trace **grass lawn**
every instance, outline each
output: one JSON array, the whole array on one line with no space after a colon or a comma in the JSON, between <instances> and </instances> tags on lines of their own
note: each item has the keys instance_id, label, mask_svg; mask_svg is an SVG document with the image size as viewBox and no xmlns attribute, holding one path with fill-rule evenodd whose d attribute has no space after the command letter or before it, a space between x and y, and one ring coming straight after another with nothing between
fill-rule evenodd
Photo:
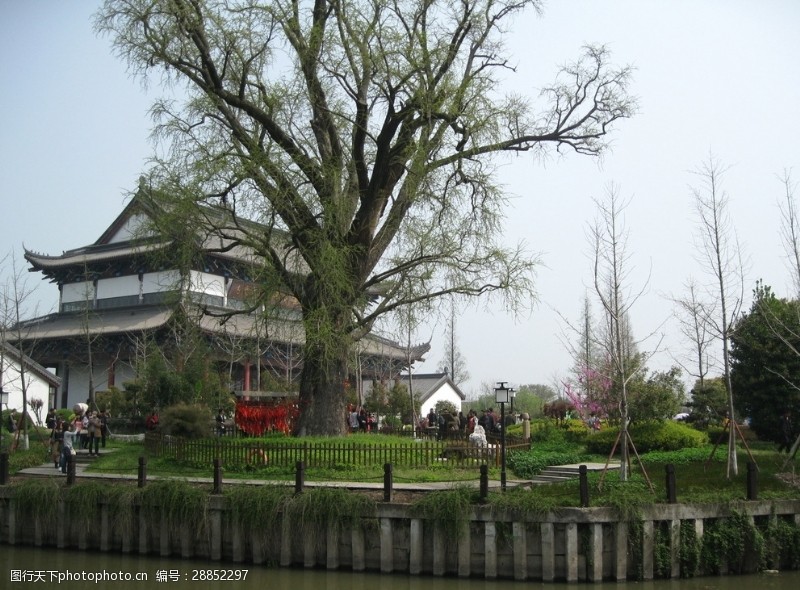
<instances>
[{"instance_id":1,"label":"grass lawn","mask_svg":"<svg viewBox=\"0 0 800 590\"><path fill-rule=\"evenodd\" d=\"M590 506L652 503L666 501L666 464L675 465L677 499L680 503L734 501L746 499L747 465L751 458L742 446L738 453L738 475L727 478L726 448L722 445L711 458L712 445L669 452L655 451L641 455L641 464L633 456L629 482L620 482L617 471L589 474ZM800 462L800 457L783 469L786 455L777 453L773 444L754 441L749 444L757 469L758 499L800 498L800 476L793 475ZM507 479L526 479L546 465L587 462L605 463L607 456L588 454L582 445L557 438L533 443L532 451L508 458ZM530 490L512 490L500 504L520 502L539 507L577 506L579 502L579 483L577 479L567 482L532 486ZM441 482L476 482L479 478L478 466L461 467L443 461L426 468L393 468L394 483ZM89 466L89 472L137 475L139 456L145 455L143 443L125 443L109 439L107 452ZM383 483L383 465L368 466L337 464L333 467L306 469L306 481L349 481ZM212 477L212 465L200 466L165 458L148 457L147 469L149 475L184 477ZM234 470L223 466L225 478L271 481L294 481L295 474L292 468L242 466ZM32 437L29 451L17 450L10 455L10 473L32 466L38 466L49 459L43 441ZM345 438L347 442L381 445L408 444L408 439L388 436L356 435ZM489 479L500 480L500 468L490 467ZM269 438L270 442L298 443L296 439ZM342 439L309 439L309 441L341 441Z\"/></svg>"}]
</instances>

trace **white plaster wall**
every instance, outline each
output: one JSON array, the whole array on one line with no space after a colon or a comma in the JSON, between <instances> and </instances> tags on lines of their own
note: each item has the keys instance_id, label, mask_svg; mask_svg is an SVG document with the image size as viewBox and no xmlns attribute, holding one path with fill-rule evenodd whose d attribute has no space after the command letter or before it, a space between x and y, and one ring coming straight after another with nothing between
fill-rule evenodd
<instances>
[{"instance_id":1,"label":"white plaster wall","mask_svg":"<svg viewBox=\"0 0 800 590\"><path fill-rule=\"evenodd\" d=\"M180 273L176 270L164 271L144 274L142 280L142 292L146 294L172 290L177 289L180 285Z\"/></svg>"},{"instance_id":2,"label":"white plaster wall","mask_svg":"<svg viewBox=\"0 0 800 590\"><path fill-rule=\"evenodd\" d=\"M190 290L194 292L198 292L221 297L225 297L224 281L223 277L209 273L194 271L190 271Z\"/></svg>"},{"instance_id":3,"label":"white plaster wall","mask_svg":"<svg viewBox=\"0 0 800 590\"><path fill-rule=\"evenodd\" d=\"M127 221L110 239L110 243L114 243L130 241L134 238L138 238L143 236L142 227L148 218L145 215L139 214L137 215L132 215ZM146 235L152 235L151 231Z\"/></svg>"},{"instance_id":4,"label":"white plaster wall","mask_svg":"<svg viewBox=\"0 0 800 590\"><path fill-rule=\"evenodd\" d=\"M139 281L138 276L123 276L118 277L102 279L98 281L97 290L97 298L101 299L133 295L138 295L139 291Z\"/></svg>"},{"instance_id":5,"label":"white plaster wall","mask_svg":"<svg viewBox=\"0 0 800 590\"><path fill-rule=\"evenodd\" d=\"M92 282L81 282L79 283L70 283L62 285L61 302L64 303L90 301L94 301L94 286Z\"/></svg>"},{"instance_id":6,"label":"white plaster wall","mask_svg":"<svg viewBox=\"0 0 800 590\"><path fill-rule=\"evenodd\" d=\"M14 409L21 412L23 407L22 394L22 381L19 364L14 362L9 357L4 357L4 370L3 374L2 387L4 391L9 393L8 409ZM27 384L27 396L29 400L36 398L40 399L44 402L45 406L42 416L46 414L48 405L50 404L50 384L34 373L26 372L25 377ZM34 417L32 411L30 417Z\"/></svg>"},{"instance_id":7,"label":"white plaster wall","mask_svg":"<svg viewBox=\"0 0 800 590\"><path fill-rule=\"evenodd\" d=\"M455 405L456 411L461 411L462 398L447 384L445 384L434 394L421 405L421 415L426 416L429 412L431 408L435 408L436 403L440 401L448 401Z\"/></svg>"}]
</instances>

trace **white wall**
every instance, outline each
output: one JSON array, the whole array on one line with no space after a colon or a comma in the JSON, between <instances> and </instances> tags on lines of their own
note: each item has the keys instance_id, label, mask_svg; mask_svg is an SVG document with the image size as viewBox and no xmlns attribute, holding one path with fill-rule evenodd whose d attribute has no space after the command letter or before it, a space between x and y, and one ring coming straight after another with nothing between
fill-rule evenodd
<instances>
[{"instance_id":1,"label":"white wall","mask_svg":"<svg viewBox=\"0 0 800 590\"><path fill-rule=\"evenodd\" d=\"M97 290L97 298L102 299L125 296L138 295L139 291L139 281L138 276L124 276L102 279L98 281Z\"/></svg>"},{"instance_id":2,"label":"white wall","mask_svg":"<svg viewBox=\"0 0 800 590\"><path fill-rule=\"evenodd\" d=\"M461 410L462 399L455 390L451 387L449 383L444 383L437 392L425 401L421 406L421 416L426 416L429 412L431 408L435 408L436 403L440 401L447 401L453 404L458 412Z\"/></svg>"},{"instance_id":3,"label":"white wall","mask_svg":"<svg viewBox=\"0 0 800 590\"><path fill-rule=\"evenodd\" d=\"M4 370L3 375L2 387L4 391L9 393L8 407L2 409L15 409L21 412L23 408L22 393L22 382L19 364L13 361L8 357L4 357L3 362L3 366ZM27 383L27 396L28 400L36 398L41 399L44 403L43 417L46 413L50 402L50 384L34 373L26 371L25 376ZM32 411L30 416L34 417Z\"/></svg>"},{"instance_id":4,"label":"white wall","mask_svg":"<svg viewBox=\"0 0 800 590\"><path fill-rule=\"evenodd\" d=\"M62 285L61 299L62 304L66 303L92 301L94 300L94 286L92 282L82 282L78 283L70 283Z\"/></svg>"},{"instance_id":5,"label":"white wall","mask_svg":"<svg viewBox=\"0 0 800 590\"><path fill-rule=\"evenodd\" d=\"M110 240L110 243L126 242L136 238L144 237L141 229L144 222L148 219L146 216L140 214L138 215L132 215ZM153 235L151 231L149 235Z\"/></svg>"},{"instance_id":6,"label":"white wall","mask_svg":"<svg viewBox=\"0 0 800 590\"><path fill-rule=\"evenodd\" d=\"M190 271L190 290L194 292L198 292L221 297L226 295L223 277L209 273L194 271Z\"/></svg>"},{"instance_id":7,"label":"white wall","mask_svg":"<svg viewBox=\"0 0 800 590\"><path fill-rule=\"evenodd\" d=\"M146 294L172 290L177 289L180 285L180 273L176 270L165 271L150 273L144 273L142 281L142 292ZM138 293L138 289L134 293Z\"/></svg>"}]
</instances>

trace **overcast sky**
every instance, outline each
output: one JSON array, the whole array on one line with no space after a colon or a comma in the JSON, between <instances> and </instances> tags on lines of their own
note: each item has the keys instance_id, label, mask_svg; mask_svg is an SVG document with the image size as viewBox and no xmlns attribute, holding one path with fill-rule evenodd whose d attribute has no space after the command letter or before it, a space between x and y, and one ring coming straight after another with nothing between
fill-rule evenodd
<instances>
[{"instance_id":1,"label":"overcast sky","mask_svg":"<svg viewBox=\"0 0 800 590\"><path fill-rule=\"evenodd\" d=\"M632 309L633 328L638 339L657 333L639 346L650 351L663 339L651 362L652 369L667 369L686 349L672 318L671 296L683 296L686 278L708 279L693 253L696 224L691 187L700 181L690 173L713 156L728 169L724 177L732 221L748 261L747 293L759 277L780 295L789 295L791 284L780 239L778 202L784 192L779 177L793 166L795 179L800 181L800 124L797 113L800 102L800 1L572 1L548 2L541 18L532 13L514 21L509 44L519 68L508 88L532 94L551 81L558 66L577 58L584 43L606 43L616 63L636 66L633 88L641 106L638 116L615 126L613 151L601 162L572 154L537 163L524 155L508 161L500 171L512 196L505 233L509 242L523 241L543 259L537 277L539 300L529 314L514 318L499 310L465 309L457 321L458 346L469 363L470 381L462 385L467 395L494 381L552 384L567 376L571 362L562 340L570 336L559 314L576 321L592 278L586 227L595 217L593 198L602 198L613 181L630 203L626 212L632 291L645 290ZM3 217L0 253L14 253L22 263L22 246L50 255L93 242L122 209L150 153L148 106L160 89L152 86L148 95L111 53L109 40L94 36L90 20L98 1L0 0L0 107L4 121L0 133ZM433 338L433 349L418 372L433 372L442 356L442 324L421 328L418 340ZM31 274L29 285L38 287L39 313L53 310L57 301L56 288Z\"/></svg>"}]
</instances>

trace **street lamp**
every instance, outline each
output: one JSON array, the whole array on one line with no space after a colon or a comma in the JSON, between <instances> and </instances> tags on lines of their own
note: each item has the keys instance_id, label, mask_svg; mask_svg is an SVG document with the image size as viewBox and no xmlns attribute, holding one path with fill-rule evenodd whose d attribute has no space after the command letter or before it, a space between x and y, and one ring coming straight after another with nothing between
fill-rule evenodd
<instances>
[{"instance_id":1,"label":"street lamp","mask_svg":"<svg viewBox=\"0 0 800 590\"><path fill-rule=\"evenodd\" d=\"M2 416L2 410L3 406L7 406L9 399L9 392L4 391L0 385L0 416ZM0 449L2 449L2 432L5 425L0 423Z\"/></svg>"},{"instance_id":2,"label":"street lamp","mask_svg":"<svg viewBox=\"0 0 800 590\"><path fill-rule=\"evenodd\" d=\"M500 404L501 408L501 489L504 493L506 490L506 459L505 436L505 418L504 409L505 403L509 403L509 388L505 386L507 382L498 382L498 387L495 388L495 401Z\"/></svg>"}]
</instances>

